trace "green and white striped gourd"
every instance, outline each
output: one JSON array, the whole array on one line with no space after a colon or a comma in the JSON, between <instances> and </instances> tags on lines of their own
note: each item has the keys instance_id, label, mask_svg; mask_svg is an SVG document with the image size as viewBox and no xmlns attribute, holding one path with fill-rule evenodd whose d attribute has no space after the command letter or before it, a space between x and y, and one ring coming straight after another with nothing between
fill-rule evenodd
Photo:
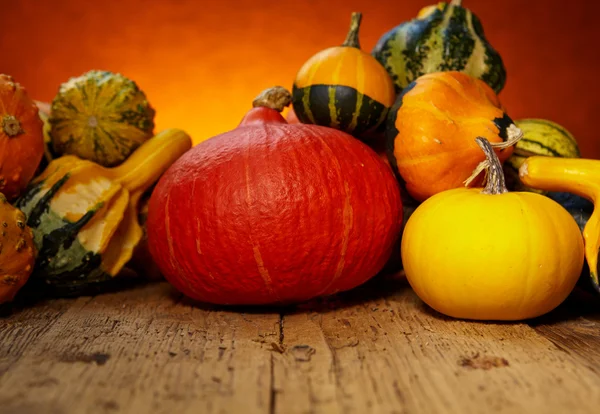
<instances>
[{"instance_id":1,"label":"green and white striped gourd","mask_svg":"<svg viewBox=\"0 0 600 414\"><path fill-rule=\"evenodd\" d=\"M453 0L449 3L443 2L423 8L415 19L402 23L386 33L381 37L372 51L372 55L384 66L392 78L398 93L418 77L428 73L447 71L461 71L486 82L497 94L503 89L506 78L506 71L501 56L486 39L482 25L478 17L469 10L461 5L462 0Z\"/></svg>"},{"instance_id":2,"label":"green and white striped gourd","mask_svg":"<svg viewBox=\"0 0 600 414\"><path fill-rule=\"evenodd\" d=\"M529 191L543 193L543 191L526 187L519 179L519 169L527 157L537 155L570 158L580 158L581 156L577 141L570 132L560 125L547 119L523 119L514 121L518 128L522 130L523 134L523 138L515 145L513 153L505 162L503 166L505 174L508 189L512 191Z\"/></svg>"}]
</instances>

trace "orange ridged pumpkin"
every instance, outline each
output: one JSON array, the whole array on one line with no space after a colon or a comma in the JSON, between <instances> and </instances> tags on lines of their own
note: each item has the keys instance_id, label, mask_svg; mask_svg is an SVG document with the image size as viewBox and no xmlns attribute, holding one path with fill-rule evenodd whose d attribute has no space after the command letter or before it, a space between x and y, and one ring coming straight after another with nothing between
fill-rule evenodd
<instances>
[{"instance_id":1,"label":"orange ridged pumpkin","mask_svg":"<svg viewBox=\"0 0 600 414\"><path fill-rule=\"evenodd\" d=\"M33 177L44 153L43 130L43 123L38 114L38 108L36 104L28 95L25 89L10 76L0 73L0 191L10 200L16 198Z\"/></svg>"},{"instance_id":2,"label":"orange ridged pumpkin","mask_svg":"<svg viewBox=\"0 0 600 414\"><path fill-rule=\"evenodd\" d=\"M388 115L386 127L386 137L390 161L406 184L406 188L410 195L418 201L422 201L439 192L463 186L463 182L470 176L472 172L485 158L475 141L475 137L482 137L493 143L499 143L508 140L509 128L514 123L505 112L496 94L485 82L464 73L453 71L427 74L420 77L402 91ZM500 160L503 163L513 152L513 147L495 150Z\"/></svg>"}]
</instances>

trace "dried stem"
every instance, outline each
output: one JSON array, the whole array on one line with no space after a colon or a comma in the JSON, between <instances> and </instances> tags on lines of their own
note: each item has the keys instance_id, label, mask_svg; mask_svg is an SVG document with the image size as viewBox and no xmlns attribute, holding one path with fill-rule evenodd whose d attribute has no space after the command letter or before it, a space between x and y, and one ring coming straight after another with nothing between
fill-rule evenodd
<instances>
[{"instance_id":1,"label":"dried stem","mask_svg":"<svg viewBox=\"0 0 600 414\"><path fill-rule=\"evenodd\" d=\"M253 107L265 107L269 108L282 112L284 108L288 106L291 102L292 98L290 92L283 87L279 86L274 86L274 87L267 89L262 92L254 99L252 103Z\"/></svg>"},{"instance_id":2,"label":"dried stem","mask_svg":"<svg viewBox=\"0 0 600 414\"><path fill-rule=\"evenodd\" d=\"M12 115L5 115L2 120L2 126L4 131L9 137L13 137L23 132L21 128L20 122Z\"/></svg>"},{"instance_id":3,"label":"dried stem","mask_svg":"<svg viewBox=\"0 0 600 414\"><path fill-rule=\"evenodd\" d=\"M501 163L493 151L494 148L504 149L514 145L523 137L522 131L512 123L507 129L507 140L499 143L491 143L484 138L480 137L476 138L476 141L486 155L486 160L483 161L478 165L469 178L464 181L465 186L469 186L479 175L482 171L486 170L486 182L489 184L492 179L490 176L490 172L494 167L494 159L499 164L502 177L501 178L502 183L501 184L504 189L502 192L507 192L506 188L504 176ZM492 150L493 157L487 154L487 146ZM487 194L488 187L482 192ZM485 140L485 144L481 143Z\"/></svg>"},{"instance_id":4,"label":"dried stem","mask_svg":"<svg viewBox=\"0 0 600 414\"><path fill-rule=\"evenodd\" d=\"M360 48L359 37L359 30L362 17L362 13L358 12L353 12L351 18L351 25L348 33L344 42L341 46Z\"/></svg>"}]
</instances>

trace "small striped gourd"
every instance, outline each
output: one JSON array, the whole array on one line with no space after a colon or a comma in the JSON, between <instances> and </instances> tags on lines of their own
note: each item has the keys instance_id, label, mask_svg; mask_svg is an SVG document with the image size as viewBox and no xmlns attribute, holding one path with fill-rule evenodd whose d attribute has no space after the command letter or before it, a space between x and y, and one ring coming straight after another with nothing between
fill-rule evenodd
<instances>
[{"instance_id":1,"label":"small striped gourd","mask_svg":"<svg viewBox=\"0 0 600 414\"><path fill-rule=\"evenodd\" d=\"M32 278L49 293L64 295L80 294L104 286L113 279L130 259L143 234L138 219L138 202L143 193L153 184L172 163L191 147L191 138L181 130L172 129L163 131L143 144L123 163L117 167L107 168L72 155L67 155L53 160L39 177L34 180L26 193L15 204L27 215L27 223L33 230L35 244L38 254Z\"/></svg>"},{"instance_id":2,"label":"small striped gourd","mask_svg":"<svg viewBox=\"0 0 600 414\"><path fill-rule=\"evenodd\" d=\"M306 61L299 71L293 84L292 97L293 110L301 123L313 124L335 128L359 137L365 138L382 124L395 98L393 82L383 66L369 54L361 50L358 36L361 17L361 13L353 13L349 32L342 46L331 47L319 52Z\"/></svg>"},{"instance_id":3,"label":"small striped gourd","mask_svg":"<svg viewBox=\"0 0 600 414\"><path fill-rule=\"evenodd\" d=\"M532 118L532 119L515 120L515 124L523 131L523 138L515 145L513 153L506 161L503 165L508 188L512 191L531 191L541 193L545 193L544 191L531 188L523 184L519 179L519 169L527 157L537 155L567 158L577 158L581 157L580 151L577 141L570 132L560 125L549 120Z\"/></svg>"},{"instance_id":4,"label":"small striped gourd","mask_svg":"<svg viewBox=\"0 0 600 414\"><path fill-rule=\"evenodd\" d=\"M130 154L153 134L155 112L147 100L144 92L139 89L135 82L122 75L106 71L97 71L93 70L74 78L61 85L58 93L52 102L49 118L51 140L54 151L59 155L73 154L104 166L115 166L124 161Z\"/></svg>"},{"instance_id":5,"label":"small striped gourd","mask_svg":"<svg viewBox=\"0 0 600 414\"><path fill-rule=\"evenodd\" d=\"M501 56L486 39L480 19L468 9L461 6L461 0L453 0L449 3L443 2L423 8L415 19L403 23L390 30L381 37L372 51L373 56L384 65L394 81L397 93L423 74L442 71L461 71L485 81L497 94L504 88L506 72Z\"/></svg>"}]
</instances>

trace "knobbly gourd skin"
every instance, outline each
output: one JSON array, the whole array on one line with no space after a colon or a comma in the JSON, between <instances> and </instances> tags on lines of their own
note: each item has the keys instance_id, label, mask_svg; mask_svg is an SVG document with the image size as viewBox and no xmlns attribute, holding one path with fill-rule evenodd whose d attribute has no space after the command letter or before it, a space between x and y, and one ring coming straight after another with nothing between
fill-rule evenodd
<instances>
[{"instance_id":1,"label":"knobbly gourd skin","mask_svg":"<svg viewBox=\"0 0 600 414\"><path fill-rule=\"evenodd\" d=\"M17 292L25 285L34 267L36 252L34 245L32 230L26 224L26 216L19 210L11 206L4 195L0 193L0 304L12 301Z\"/></svg>"},{"instance_id":2,"label":"knobbly gourd skin","mask_svg":"<svg viewBox=\"0 0 600 414\"><path fill-rule=\"evenodd\" d=\"M136 83L122 75L104 71L90 71L78 77L73 78L61 85L58 93L52 102L51 110L48 122L51 126L50 133L53 149L58 155L72 154L105 166L114 166L120 164L138 147L153 135L155 111L150 105L143 91L139 89Z\"/></svg>"},{"instance_id":3,"label":"knobbly gourd skin","mask_svg":"<svg viewBox=\"0 0 600 414\"><path fill-rule=\"evenodd\" d=\"M372 277L382 269L391 254L402 224L402 207L399 188L391 170L372 149L352 136L331 128L302 124L289 125L274 109L259 107L250 110L238 128L200 143L179 159L161 178L151 196L147 223L150 251L166 279L184 294L199 301L222 304L250 304L293 303L353 288Z\"/></svg>"},{"instance_id":4,"label":"knobbly gourd skin","mask_svg":"<svg viewBox=\"0 0 600 414\"><path fill-rule=\"evenodd\" d=\"M295 114L302 123L326 126L341 130L360 138L364 138L382 124L395 98L394 86L390 77L383 66L369 54L361 50L358 39L358 30L360 23L360 13L353 13L350 31L343 45L322 50L307 60L300 69L294 81L292 92L292 103Z\"/></svg>"},{"instance_id":5,"label":"knobbly gourd skin","mask_svg":"<svg viewBox=\"0 0 600 414\"><path fill-rule=\"evenodd\" d=\"M508 189L514 191L532 191L544 194L545 191L532 188L524 185L519 179L519 169L527 157L537 155L567 158L580 158L581 156L577 141L571 133L559 124L545 119L531 119L516 120L515 125L520 128L523 133L523 138L515 145L513 153L506 161L503 165L507 182Z\"/></svg>"},{"instance_id":6,"label":"knobbly gourd skin","mask_svg":"<svg viewBox=\"0 0 600 414\"><path fill-rule=\"evenodd\" d=\"M384 66L394 81L396 92L399 93L413 81L423 74L444 71L461 71L484 81L498 94L503 88L506 80L506 71L501 57L486 39L480 20L468 9L460 6L460 2L454 1L449 3L443 2L422 9L417 18L403 23L386 33L381 37L372 51L373 56Z\"/></svg>"},{"instance_id":7,"label":"knobbly gourd skin","mask_svg":"<svg viewBox=\"0 0 600 414\"><path fill-rule=\"evenodd\" d=\"M27 91L11 77L0 73L0 190L10 202L19 196L33 177L44 153L43 124L38 115L38 109L35 103L28 95Z\"/></svg>"}]
</instances>

